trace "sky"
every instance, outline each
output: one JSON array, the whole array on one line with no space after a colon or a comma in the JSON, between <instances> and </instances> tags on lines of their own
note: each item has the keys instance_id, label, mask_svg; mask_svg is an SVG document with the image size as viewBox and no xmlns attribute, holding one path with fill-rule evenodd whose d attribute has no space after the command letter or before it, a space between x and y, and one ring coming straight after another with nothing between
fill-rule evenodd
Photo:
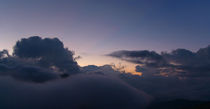
<instances>
[{"instance_id":1,"label":"sky","mask_svg":"<svg viewBox=\"0 0 210 109\"><path fill-rule=\"evenodd\" d=\"M92 64L99 65L122 62L121 61L104 55L117 50L153 50L157 52L166 51L170 51L179 48L183 48L196 51L200 48L208 46L210 39L210 13L209 0L0 0L0 49L8 49L12 53L12 48L17 40L31 36L50 37L56 37L63 41L65 46L71 50L75 51L76 55L80 55L82 58L78 61L79 65L83 66ZM125 64L131 65L125 62Z\"/></svg>"},{"instance_id":2,"label":"sky","mask_svg":"<svg viewBox=\"0 0 210 109\"><path fill-rule=\"evenodd\" d=\"M0 109L79 109L83 108L90 109L152 109L150 105L156 109L162 109L161 106L170 109L175 108L191 108L186 105L192 106L196 109L196 105L203 106L209 106L210 96L210 37L210 0L0 0L0 103ZM78 60L77 56L82 56Z\"/></svg>"}]
</instances>

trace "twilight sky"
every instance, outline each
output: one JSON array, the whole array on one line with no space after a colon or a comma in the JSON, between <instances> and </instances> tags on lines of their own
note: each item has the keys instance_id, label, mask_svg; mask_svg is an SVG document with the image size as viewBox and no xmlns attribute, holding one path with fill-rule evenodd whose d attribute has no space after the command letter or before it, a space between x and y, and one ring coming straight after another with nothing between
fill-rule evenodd
<instances>
[{"instance_id":1,"label":"twilight sky","mask_svg":"<svg viewBox=\"0 0 210 109\"><path fill-rule=\"evenodd\" d=\"M75 51L77 55L81 55L83 57L77 62L81 65L85 65L94 64L99 65L112 63L117 61L109 57L101 56L117 50L154 50L158 52L163 51L170 51L179 48L185 48L196 52L200 48L205 47L209 44L210 38L210 0L0 0L0 49L5 48L11 50L16 41L24 37L34 36L49 37L57 37L63 41L66 47Z\"/></svg>"}]
</instances>

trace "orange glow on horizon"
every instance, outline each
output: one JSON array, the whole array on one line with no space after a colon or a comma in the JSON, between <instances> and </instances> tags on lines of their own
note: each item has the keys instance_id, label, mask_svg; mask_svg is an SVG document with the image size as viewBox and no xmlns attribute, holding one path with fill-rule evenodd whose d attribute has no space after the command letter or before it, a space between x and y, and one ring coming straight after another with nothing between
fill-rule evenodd
<instances>
[{"instance_id":1,"label":"orange glow on horizon","mask_svg":"<svg viewBox=\"0 0 210 109\"><path fill-rule=\"evenodd\" d=\"M83 57L77 61L78 63L81 67L89 65L103 66L104 65L113 65L113 64L117 66L115 67L123 67L124 65L124 69L122 69L126 71L125 72L135 75L142 76L142 72L136 72L135 69L136 64L129 63L125 61L120 60L113 58L112 58L105 56L85 56Z\"/></svg>"}]
</instances>

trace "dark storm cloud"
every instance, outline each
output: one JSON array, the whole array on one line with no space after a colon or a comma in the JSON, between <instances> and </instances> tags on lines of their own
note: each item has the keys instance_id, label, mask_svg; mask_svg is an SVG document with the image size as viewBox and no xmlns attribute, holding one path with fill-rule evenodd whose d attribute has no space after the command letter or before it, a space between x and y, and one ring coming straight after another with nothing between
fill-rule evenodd
<instances>
[{"instance_id":1,"label":"dark storm cloud","mask_svg":"<svg viewBox=\"0 0 210 109\"><path fill-rule=\"evenodd\" d=\"M4 78L0 77L0 88L1 86L0 95L0 99L1 103L0 108L5 109L131 109L129 108L136 109L144 109L151 99L151 97L145 93L130 86L124 82L120 80L109 78L104 76L94 75L75 75L70 78L61 80L59 81L55 81L43 84L22 84L22 83L8 78Z\"/></svg>"},{"instance_id":2,"label":"dark storm cloud","mask_svg":"<svg viewBox=\"0 0 210 109\"><path fill-rule=\"evenodd\" d=\"M35 36L28 38L24 38L17 42L15 46L14 47L14 56L16 56L20 58L29 59L35 59L40 66L44 67L48 67L48 68L52 67L56 67L57 69L58 70L64 73L74 74L79 72L79 68L77 64L77 63L73 57L74 53L66 48L64 48L64 46L62 42L57 38L47 38L41 39L43 38L36 36Z\"/></svg>"},{"instance_id":3,"label":"dark storm cloud","mask_svg":"<svg viewBox=\"0 0 210 109\"><path fill-rule=\"evenodd\" d=\"M141 65L143 69L148 70L143 73L148 75L150 71L157 75L173 76L186 77L203 77L210 76L210 46L209 46L205 48L202 48L196 52L193 52L189 50L183 49L176 49L169 53L165 52L163 52L159 54L153 51L149 51L145 50L141 51L117 51L112 53L107 56L109 56L121 59L130 62Z\"/></svg>"},{"instance_id":4,"label":"dark storm cloud","mask_svg":"<svg viewBox=\"0 0 210 109\"><path fill-rule=\"evenodd\" d=\"M14 47L14 51L12 56L10 55L9 54L7 50L0 51L0 76L10 76L18 80L31 82L40 83L46 82L52 80L58 79L59 78L63 78L67 77L72 74L76 74L80 72L79 69L80 69L78 65L73 56L74 54L73 52L64 47L63 43L58 39L56 38L43 38L36 36L32 36L34 37L24 38L17 42Z\"/></svg>"}]
</instances>

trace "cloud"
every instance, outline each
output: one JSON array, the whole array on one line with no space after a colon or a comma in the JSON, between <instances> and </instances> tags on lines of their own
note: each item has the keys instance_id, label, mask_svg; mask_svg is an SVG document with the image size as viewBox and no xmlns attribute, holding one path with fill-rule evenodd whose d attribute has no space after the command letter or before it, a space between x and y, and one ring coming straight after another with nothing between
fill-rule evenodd
<instances>
[{"instance_id":1,"label":"cloud","mask_svg":"<svg viewBox=\"0 0 210 109\"><path fill-rule=\"evenodd\" d=\"M181 79L175 76L175 77L155 76L149 75L151 76L141 76L133 75L130 73L117 71L113 69L111 65L98 66L90 65L88 66L82 67L82 71L89 75L95 75L104 76L108 78L113 78L118 80L119 78L126 82L133 87L134 87L147 93L148 93L153 96L155 101L164 101L180 99L197 100L210 100L210 95L209 93L210 89L208 85L210 82L210 78L204 77L206 78L187 78ZM137 65L136 67L136 71L139 72L149 72L141 67L142 66Z\"/></svg>"},{"instance_id":2,"label":"cloud","mask_svg":"<svg viewBox=\"0 0 210 109\"><path fill-rule=\"evenodd\" d=\"M210 46L201 49L196 52L184 49L177 49L169 53L165 52L159 53L152 51L143 50L143 51L117 51L108 55L110 56L128 61L137 64L136 68L136 72L143 72L143 76L138 76L128 73L123 70L124 67L117 67L113 65L106 65L100 66L90 65L83 67L78 66L74 57L74 53L68 50L58 38L42 38L35 36L36 37L24 38L17 42L14 48L14 54L10 56L7 50L0 51L0 108L5 109L76 109L139 109L144 109L150 101L154 99L160 101L164 101L176 99L205 100L210 100L210 90L209 86L210 80L209 70L210 60Z\"/></svg>"},{"instance_id":3,"label":"cloud","mask_svg":"<svg viewBox=\"0 0 210 109\"><path fill-rule=\"evenodd\" d=\"M135 71L138 72L144 72L145 71L141 66L137 65L135 68Z\"/></svg>"},{"instance_id":4,"label":"cloud","mask_svg":"<svg viewBox=\"0 0 210 109\"><path fill-rule=\"evenodd\" d=\"M64 48L64 46L62 42L57 38L42 38L38 36L32 36L34 37L24 38L16 42L12 56L10 55L9 54L7 50L0 51L0 76L10 76L18 80L31 82L40 83L61 78L65 78L69 76L69 75L76 74L80 73L80 68L77 63L74 57L74 53L66 48Z\"/></svg>"},{"instance_id":5,"label":"cloud","mask_svg":"<svg viewBox=\"0 0 210 109\"><path fill-rule=\"evenodd\" d=\"M84 73L89 74L95 74L108 76L113 77L119 77L119 75L121 72L114 69L113 70L113 66L111 65L96 66L94 65L89 65L87 66L81 67L81 71Z\"/></svg>"},{"instance_id":6,"label":"cloud","mask_svg":"<svg viewBox=\"0 0 210 109\"><path fill-rule=\"evenodd\" d=\"M143 77L130 74L126 73L122 73L120 76L122 80L126 81L126 82L132 86L145 92L149 94L155 98L155 101L165 101L179 99L195 100L199 100L210 101L210 89L209 85L210 81L210 78L190 78L180 79L176 77L172 77L156 76Z\"/></svg>"},{"instance_id":7,"label":"cloud","mask_svg":"<svg viewBox=\"0 0 210 109\"><path fill-rule=\"evenodd\" d=\"M39 66L47 68L54 68L59 71L63 73L74 74L79 72L79 68L77 64L77 63L73 57L74 53L66 48L64 48L64 46L62 42L57 38L46 38L42 39L41 37L37 36L32 36L34 37L24 38L22 39L16 43L14 47L14 51L13 55L24 59L34 59Z\"/></svg>"},{"instance_id":8,"label":"cloud","mask_svg":"<svg viewBox=\"0 0 210 109\"><path fill-rule=\"evenodd\" d=\"M34 65L30 65L25 63L20 63L14 61L18 61L16 59L12 60L13 59L8 60L8 58L5 59L0 61L0 76L10 76L14 78L15 79L28 82L32 82L39 83L46 82L51 80L58 79L59 77L59 75L55 72L51 70L39 67ZM9 63L10 62L13 64L9 65ZM7 62L2 62L5 61Z\"/></svg>"},{"instance_id":9,"label":"cloud","mask_svg":"<svg viewBox=\"0 0 210 109\"><path fill-rule=\"evenodd\" d=\"M0 77L0 88L1 86L0 95L0 99L1 103L0 108L5 109L64 109L131 109L129 108L136 109L144 109L151 99L152 97L142 91L136 89L130 86L124 82L120 80L110 78L100 75L75 75L70 77L72 78L65 79L58 81L54 81L42 84L35 84L27 83L24 84L15 80L11 80L10 78L4 78Z\"/></svg>"},{"instance_id":10,"label":"cloud","mask_svg":"<svg viewBox=\"0 0 210 109\"><path fill-rule=\"evenodd\" d=\"M10 72L12 73L11 76L16 79L24 81L35 82L40 83L52 80L58 79L59 77L56 73L51 70L45 69L39 67L29 66L25 66L23 67L18 68L17 67L16 72Z\"/></svg>"},{"instance_id":11,"label":"cloud","mask_svg":"<svg viewBox=\"0 0 210 109\"><path fill-rule=\"evenodd\" d=\"M4 50L0 51L0 59L5 57L8 56L6 57L10 56L7 50Z\"/></svg>"},{"instance_id":12,"label":"cloud","mask_svg":"<svg viewBox=\"0 0 210 109\"><path fill-rule=\"evenodd\" d=\"M116 51L108 55L113 57L127 61L136 64L136 72L143 72L143 76L136 76L131 74L125 73L120 73L120 77L129 84L136 88L148 93L154 97L158 101L164 101L178 99L202 100L210 101L210 95L209 93L210 89L208 85L210 82L210 46L207 47L202 48L195 52L185 49L177 49L172 51L168 53L167 52L163 52L159 54L153 51L148 51L142 50L144 51Z\"/></svg>"},{"instance_id":13,"label":"cloud","mask_svg":"<svg viewBox=\"0 0 210 109\"><path fill-rule=\"evenodd\" d=\"M144 109L149 103L152 99L152 97L141 90L137 90L118 78L119 72L114 70L111 65L97 66L93 66L79 67L73 57L73 52L69 51L68 49L64 48L62 43L57 39L51 39L47 38L43 39L37 36L19 40L14 47L14 53L11 57L6 51L1 51L0 64L0 88L1 86L0 95L0 108L5 109L74 109L114 109L118 108L123 109L140 109L138 108ZM67 74L72 74L76 73L74 69L79 69L80 74L72 75L67 78L63 78L68 76Z\"/></svg>"},{"instance_id":14,"label":"cloud","mask_svg":"<svg viewBox=\"0 0 210 109\"><path fill-rule=\"evenodd\" d=\"M109 56L119 58L123 60L125 60L133 63L142 64L152 64L159 63L164 60L162 58L160 55L153 51L149 51L145 50L141 51L131 51L121 50L123 51L119 51L113 52L107 56Z\"/></svg>"},{"instance_id":15,"label":"cloud","mask_svg":"<svg viewBox=\"0 0 210 109\"><path fill-rule=\"evenodd\" d=\"M149 51L145 50L141 51L125 51L127 50L120 51L116 51L109 54L107 55L109 56L124 60L130 62L141 65L141 68L145 70L143 73L144 75L148 75L147 74L151 76L151 72L153 73L152 75L166 76L170 76L183 77L183 78L188 77L209 77L210 75L210 46L209 46L205 48L202 48L196 52L193 52L189 50L183 49L176 49L169 53L165 52L163 52L159 54L153 51ZM138 65L137 70L140 69Z\"/></svg>"}]
</instances>

